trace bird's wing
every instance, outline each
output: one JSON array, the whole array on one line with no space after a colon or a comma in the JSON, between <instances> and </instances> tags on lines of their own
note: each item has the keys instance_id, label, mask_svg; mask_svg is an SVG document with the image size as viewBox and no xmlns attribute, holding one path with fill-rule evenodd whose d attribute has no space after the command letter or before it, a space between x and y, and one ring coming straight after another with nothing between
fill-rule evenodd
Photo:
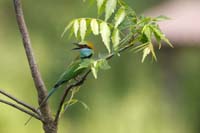
<instances>
[{"instance_id":1,"label":"bird's wing","mask_svg":"<svg viewBox=\"0 0 200 133\"><path fill-rule=\"evenodd\" d=\"M62 84L69 81L70 80L76 77L78 74L76 71L79 66L81 62L81 60L77 60L73 62L68 66L68 67L62 74L57 81L54 87L56 87L56 88L60 86Z\"/></svg>"}]
</instances>

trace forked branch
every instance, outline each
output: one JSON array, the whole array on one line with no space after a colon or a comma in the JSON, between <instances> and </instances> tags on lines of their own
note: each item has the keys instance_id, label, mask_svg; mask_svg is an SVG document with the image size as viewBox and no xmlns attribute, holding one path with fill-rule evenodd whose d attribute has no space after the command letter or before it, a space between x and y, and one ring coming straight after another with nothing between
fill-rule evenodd
<instances>
[{"instance_id":1,"label":"forked branch","mask_svg":"<svg viewBox=\"0 0 200 133\"><path fill-rule=\"evenodd\" d=\"M42 118L34 113L31 112L17 105L7 101L0 99L0 102L10 106L19 110L37 119L41 121L43 121Z\"/></svg>"},{"instance_id":2,"label":"forked branch","mask_svg":"<svg viewBox=\"0 0 200 133\"><path fill-rule=\"evenodd\" d=\"M1 89L0 88L0 93L5 96L11 99L17 103L27 108L28 109L29 109L35 113L39 115L39 112L33 107L20 100L13 96L9 94Z\"/></svg>"},{"instance_id":3,"label":"forked branch","mask_svg":"<svg viewBox=\"0 0 200 133\"><path fill-rule=\"evenodd\" d=\"M43 81L37 65L36 62L33 51L29 35L26 24L24 18L23 12L21 4L21 0L13 0L14 4L15 12L17 21L21 35L23 42L24 47L28 61L32 76L35 86L36 89L38 94L38 103L40 104L42 101L47 95L47 90ZM50 113L50 109L47 103L40 109L42 115L46 122L47 121L51 121L52 117Z\"/></svg>"}]
</instances>

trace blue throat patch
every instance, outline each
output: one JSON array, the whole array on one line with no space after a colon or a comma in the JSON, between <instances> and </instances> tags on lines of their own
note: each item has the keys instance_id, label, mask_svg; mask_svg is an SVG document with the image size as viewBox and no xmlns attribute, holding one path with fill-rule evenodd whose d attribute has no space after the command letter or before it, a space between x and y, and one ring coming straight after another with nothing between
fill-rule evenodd
<instances>
[{"instance_id":1,"label":"blue throat patch","mask_svg":"<svg viewBox=\"0 0 200 133\"><path fill-rule=\"evenodd\" d=\"M88 48L82 48L80 51L80 57L83 58L90 58L92 56L93 52L93 50Z\"/></svg>"}]
</instances>

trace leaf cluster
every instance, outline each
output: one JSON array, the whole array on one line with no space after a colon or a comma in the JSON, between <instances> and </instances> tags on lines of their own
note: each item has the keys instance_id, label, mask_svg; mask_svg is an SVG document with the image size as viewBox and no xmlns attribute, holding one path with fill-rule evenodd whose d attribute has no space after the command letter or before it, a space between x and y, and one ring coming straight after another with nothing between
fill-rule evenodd
<instances>
[{"instance_id":1,"label":"leaf cluster","mask_svg":"<svg viewBox=\"0 0 200 133\"><path fill-rule=\"evenodd\" d=\"M169 19L164 16L159 16L155 18L143 16L138 16L133 9L126 4L123 0L95 0L97 7L97 18L89 18L91 17L73 19L66 27L62 35L62 36L69 30L71 31L71 35L74 35L75 38L81 41L85 41L86 37L89 35L101 36L100 37L103 43L109 54L114 53L118 53L120 48L126 47L128 45L134 45L132 51L138 52L143 51L142 63L145 59L150 53L154 59L157 60L156 55L154 48L158 43L159 50L163 44L160 43L164 42L170 46L173 47L169 40L165 36L163 32L161 31L157 22ZM84 61L85 62L79 66L82 67L90 66L93 74L96 79L98 70L102 68L103 65L108 64L106 60L102 58L96 60ZM158 42L155 44L153 44L154 40Z\"/></svg>"}]
</instances>

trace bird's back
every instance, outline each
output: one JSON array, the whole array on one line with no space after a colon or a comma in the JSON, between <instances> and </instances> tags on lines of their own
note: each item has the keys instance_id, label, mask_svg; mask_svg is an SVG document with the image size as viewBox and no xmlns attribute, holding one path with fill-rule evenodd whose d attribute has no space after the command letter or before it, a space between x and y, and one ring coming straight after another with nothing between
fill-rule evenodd
<instances>
[{"instance_id":1,"label":"bird's back","mask_svg":"<svg viewBox=\"0 0 200 133\"><path fill-rule=\"evenodd\" d=\"M59 78L54 87L56 87L56 88L62 84L69 81L69 80L73 79L78 75L82 73L86 68L84 68L78 69L82 60L78 59L80 60L76 60L70 64L66 70Z\"/></svg>"}]
</instances>

